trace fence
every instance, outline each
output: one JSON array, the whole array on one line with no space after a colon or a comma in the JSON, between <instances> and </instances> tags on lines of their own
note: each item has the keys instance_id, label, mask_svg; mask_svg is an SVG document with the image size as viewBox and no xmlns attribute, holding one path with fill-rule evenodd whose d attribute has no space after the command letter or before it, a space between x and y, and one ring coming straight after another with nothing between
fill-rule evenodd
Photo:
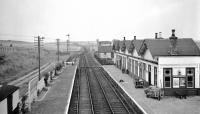
<instances>
[{"instance_id":1,"label":"fence","mask_svg":"<svg viewBox=\"0 0 200 114\"><path fill-rule=\"evenodd\" d=\"M30 48L18 47L2 46L0 46L0 54L4 55L8 53L18 52L21 51L21 52L24 51L38 51L34 48Z\"/></svg>"}]
</instances>

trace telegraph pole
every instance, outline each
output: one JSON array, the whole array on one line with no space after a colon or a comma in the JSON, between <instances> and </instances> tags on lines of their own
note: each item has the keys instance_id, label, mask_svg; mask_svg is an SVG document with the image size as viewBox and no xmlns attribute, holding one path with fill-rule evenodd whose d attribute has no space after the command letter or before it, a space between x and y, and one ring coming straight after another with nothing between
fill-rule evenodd
<instances>
[{"instance_id":1,"label":"telegraph pole","mask_svg":"<svg viewBox=\"0 0 200 114\"><path fill-rule=\"evenodd\" d=\"M67 44L67 54L69 50L69 49L70 37L69 39L70 35L69 34L65 35L68 37Z\"/></svg>"},{"instance_id":2,"label":"telegraph pole","mask_svg":"<svg viewBox=\"0 0 200 114\"><path fill-rule=\"evenodd\" d=\"M61 39L56 39L57 41L57 53L58 57L57 55L58 58L57 59L59 64L59 40Z\"/></svg>"},{"instance_id":3,"label":"telegraph pole","mask_svg":"<svg viewBox=\"0 0 200 114\"><path fill-rule=\"evenodd\" d=\"M37 43L38 53L38 64L39 62L38 66L39 68L38 67L39 71L39 81L41 79L41 75L40 66L41 62L39 61L41 60L40 57L41 43L42 40L43 42L44 37L36 36L38 37L34 37L38 39L37 40L38 45Z\"/></svg>"}]
</instances>

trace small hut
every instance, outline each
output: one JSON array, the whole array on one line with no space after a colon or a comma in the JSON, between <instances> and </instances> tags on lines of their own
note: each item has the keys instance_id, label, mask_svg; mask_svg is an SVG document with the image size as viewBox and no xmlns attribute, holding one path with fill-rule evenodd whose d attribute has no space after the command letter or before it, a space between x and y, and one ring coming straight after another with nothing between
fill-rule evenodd
<instances>
[{"instance_id":1,"label":"small hut","mask_svg":"<svg viewBox=\"0 0 200 114\"><path fill-rule=\"evenodd\" d=\"M19 88L15 86L9 85L0 85L0 113L3 114L17 114L19 109L18 110L19 96Z\"/></svg>"}]
</instances>

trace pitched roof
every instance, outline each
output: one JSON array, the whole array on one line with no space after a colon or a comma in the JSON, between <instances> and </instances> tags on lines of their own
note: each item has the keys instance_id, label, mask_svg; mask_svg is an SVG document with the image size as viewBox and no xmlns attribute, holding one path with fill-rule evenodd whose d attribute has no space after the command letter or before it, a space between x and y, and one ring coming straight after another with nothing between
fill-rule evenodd
<instances>
[{"instance_id":1,"label":"pitched roof","mask_svg":"<svg viewBox=\"0 0 200 114\"><path fill-rule=\"evenodd\" d=\"M137 52L139 52L139 50L144 40L134 40L134 42L133 42Z\"/></svg>"},{"instance_id":2,"label":"pitched roof","mask_svg":"<svg viewBox=\"0 0 200 114\"><path fill-rule=\"evenodd\" d=\"M143 40L134 40L133 45L134 43L134 47L135 47L137 52L139 52L139 50L143 42ZM126 40L125 42L126 46L126 49L129 49L130 45L132 40ZM119 40L114 40L113 42L113 46L114 44L116 46ZM123 44L123 40L119 42L119 44L120 48L121 48Z\"/></svg>"},{"instance_id":3,"label":"pitched roof","mask_svg":"<svg viewBox=\"0 0 200 114\"><path fill-rule=\"evenodd\" d=\"M146 39L142 42L144 43L148 46L147 47L150 51L153 57L154 56L171 56L169 51L170 49L170 40L168 39ZM177 47L178 55L176 56L200 56L200 51L196 44L192 39L193 38L178 38L177 41Z\"/></svg>"},{"instance_id":4,"label":"pitched roof","mask_svg":"<svg viewBox=\"0 0 200 114\"><path fill-rule=\"evenodd\" d=\"M0 101L5 100L3 99L7 98L7 96L13 93L18 89L20 89L18 87L10 85L2 85L4 86L0 87Z\"/></svg>"},{"instance_id":5,"label":"pitched roof","mask_svg":"<svg viewBox=\"0 0 200 114\"><path fill-rule=\"evenodd\" d=\"M133 43L135 47L137 52L139 52L139 50L143 42L143 40L134 40L134 42ZM126 47L126 49L129 49L131 42L131 40L127 40L125 41ZM120 49L123 43L123 41L120 41Z\"/></svg>"},{"instance_id":6,"label":"pitched roof","mask_svg":"<svg viewBox=\"0 0 200 114\"><path fill-rule=\"evenodd\" d=\"M112 52L112 46L99 46L98 48L98 52L101 53L107 52L108 53Z\"/></svg>"}]
</instances>

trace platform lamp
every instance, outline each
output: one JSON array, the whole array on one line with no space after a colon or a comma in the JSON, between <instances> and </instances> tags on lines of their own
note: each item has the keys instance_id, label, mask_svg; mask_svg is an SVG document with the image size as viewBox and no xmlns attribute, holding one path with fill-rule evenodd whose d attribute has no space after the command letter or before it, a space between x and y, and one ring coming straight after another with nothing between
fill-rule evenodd
<instances>
[{"instance_id":1,"label":"platform lamp","mask_svg":"<svg viewBox=\"0 0 200 114\"><path fill-rule=\"evenodd\" d=\"M68 37L67 42L67 55L69 53L69 49L70 41L70 34L65 35Z\"/></svg>"}]
</instances>

